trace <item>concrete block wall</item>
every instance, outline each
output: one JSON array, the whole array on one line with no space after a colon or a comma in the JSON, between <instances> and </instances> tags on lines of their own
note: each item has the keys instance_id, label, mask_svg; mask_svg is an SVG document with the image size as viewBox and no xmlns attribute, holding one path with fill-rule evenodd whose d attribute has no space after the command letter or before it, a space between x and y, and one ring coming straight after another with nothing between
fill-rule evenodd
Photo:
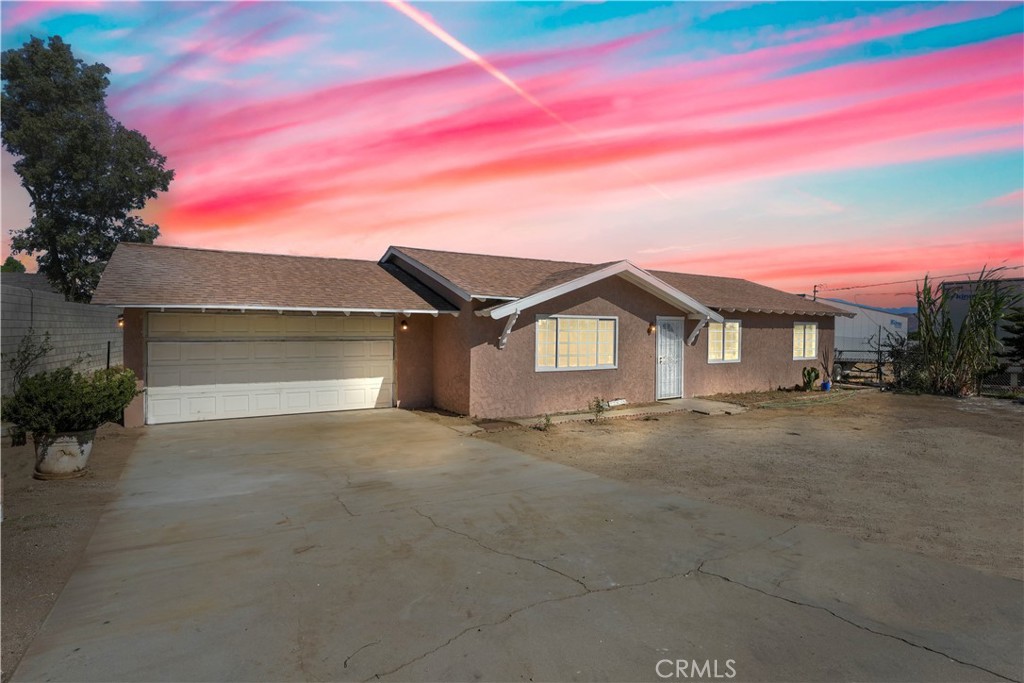
<instances>
[{"instance_id":1,"label":"concrete block wall","mask_svg":"<svg viewBox=\"0 0 1024 683\"><path fill-rule=\"evenodd\" d=\"M110 365L121 365L123 360L123 334L117 323L118 311L110 308L67 302L62 295L4 284L0 288L0 345L3 353L14 352L24 335L33 327L39 337L49 330L53 350L29 372L38 372L75 364L81 356L82 361L74 366L81 371L89 371L107 367L107 351L109 342L110 354ZM0 389L4 395L11 391L11 379L4 364Z\"/></svg>"}]
</instances>

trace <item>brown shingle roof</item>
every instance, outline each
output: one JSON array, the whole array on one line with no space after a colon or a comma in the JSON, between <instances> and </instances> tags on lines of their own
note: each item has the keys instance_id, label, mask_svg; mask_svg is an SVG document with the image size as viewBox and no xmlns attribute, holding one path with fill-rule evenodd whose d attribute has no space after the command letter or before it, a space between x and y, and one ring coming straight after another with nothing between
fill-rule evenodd
<instances>
[{"instance_id":1,"label":"brown shingle roof","mask_svg":"<svg viewBox=\"0 0 1024 683\"><path fill-rule=\"evenodd\" d=\"M677 289L691 296L710 308L723 312L783 313L813 315L846 315L846 312L831 306L796 295L778 290L746 280L736 278L678 273L652 270L651 274Z\"/></svg>"},{"instance_id":2,"label":"brown shingle roof","mask_svg":"<svg viewBox=\"0 0 1024 683\"><path fill-rule=\"evenodd\" d=\"M591 264L439 251L402 247L392 247L393 251L401 253L428 268L472 295L505 298L521 298L580 277L614 263ZM726 312L756 312L819 315L845 315L842 310L742 279L657 271L648 272L710 308Z\"/></svg>"},{"instance_id":3,"label":"brown shingle roof","mask_svg":"<svg viewBox=\"0 0 1024 683\"><path fill-rule=\"evenodd\" d=\"M235 252L126 243L120 243L105 269L92 301L97 304L133 306L263 307L413 311L454 310L448 302L395 267L369 261Z\"/></svg>"},{"instance_id":4,"label":"brown shingle roof","mask_svg":"<svg viewBox=\"0 0 1024 683\"><path fill-rule=\"evenodd\" d=\"M472 296L506 298L521 298L572 280L605 267L613 263L593 264L451 252L402 247L392 247L392 251L403 254L436 273Z\"/></svg>"}]
</instances>

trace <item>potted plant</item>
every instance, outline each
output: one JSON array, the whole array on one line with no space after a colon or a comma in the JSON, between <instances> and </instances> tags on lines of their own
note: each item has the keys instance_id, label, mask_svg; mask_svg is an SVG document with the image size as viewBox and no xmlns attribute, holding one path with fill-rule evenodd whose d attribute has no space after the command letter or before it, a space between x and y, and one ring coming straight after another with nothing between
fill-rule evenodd
<instances>
[{"instance_id":1,"label":"potted plant","mask_svg":"<svg viewBox=\"0 0 1024 683\"><path fill-rule=\"evenodd\" d=\"M125 368L115 367L85 375L66 368L36 374L23 380L13 395L5 400L2 407L3 419L19 426L33 437L36 454L35 477L39 479L62 479L84 475L97 427L119 419L124 409L138 393L134 372Z\"/></svg>"}]
</instances>

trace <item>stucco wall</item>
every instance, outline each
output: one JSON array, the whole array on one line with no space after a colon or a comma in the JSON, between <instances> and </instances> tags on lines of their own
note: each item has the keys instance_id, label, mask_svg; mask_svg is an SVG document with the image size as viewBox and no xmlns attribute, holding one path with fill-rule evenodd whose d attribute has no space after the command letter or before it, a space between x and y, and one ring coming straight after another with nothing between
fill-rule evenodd
<instances>
[{"instance_id":1,"label":"stucco wall","mask_svg":"<svg viewBox=\"0 0 1024 683\"><path fill-rule=\"evenodd\" d=\"M53 350L30 370L30 374L72 365L80 371L90 371L107 367L107 352L109 343L111 366L123 364L121 331L117 326L117 310L105 307L68 302L61 294L4 284L0 290L2 302L2 353L14 352L29 329L34 329L38 337L49 331ZM1 391L6 394L11 390L11 379L4 371Z\"/></svg>"},{"instance_id":2,"label":"stucco wall","mask_svg":"<svg viewBox=\"0 0 1024 683\"><path fill-rule=\"evenodd\" d=\"M724 314L728 320L741 320L741 360L737 363L707 363L708 338L705 327L695 345L684 349L684 396L705 396L722 393L770 390L802 383L802 369L810 364L820 369L818 360L792 360L793 322L818 322L819 338L818 342L819 354L822 349L832 349L834 345L834 318L817 316L793 316L761 314ZM693 329L697 321L686 321L687 336Z\"/></svg>"},{"instance_id":3,"label":"stucco wall","mask_svg":"<svg viewBox=\"0 0 1024 683\"><path fill-rule=\"evenodd\" d=\"M433 403L435 407L460 414L470 414L470 347L469 340L474 332L473 328L481 320L471 312L473 304L468 303L463 305L458 317L448 314L442 314L433 322Z\"/></svg>"},{"instance_id":4,"label":"stucco wall","mask_svg":"<svg viewBox=\"0 0 1024 683\"><path fill-rule=\"evenodd\" d=\"M433 340L435 319L428 315L414 315L407 318L403 316L395 316L395 372L396 380L395 395L398 408L425 408L433 405ZM409 325L403 330L400 323L406 319Z\"/></svg>"},{"instance_id":5,"label":"stucco wall","mask_svg":"<svg viewBox=\"0 0 1024 683\"><path fill-rule=\"evenodd\" d=\"M677 311L662 301L620 278L614 277L552 300L523 313L512 330L505 350L499 350L496 344L506 322L473 316L475 323L471 339L472 391L470 415L493 417L528 416L546 413L585 409L588 402L597 395L605 399L624 398L632 403L649 402L655 400L655 335L648 335L647 327L659 315L678 315ZM535 372L535 319L538 314L618 316L618 365L617 369L543 372Z\"/></svg>"}]
</instances>

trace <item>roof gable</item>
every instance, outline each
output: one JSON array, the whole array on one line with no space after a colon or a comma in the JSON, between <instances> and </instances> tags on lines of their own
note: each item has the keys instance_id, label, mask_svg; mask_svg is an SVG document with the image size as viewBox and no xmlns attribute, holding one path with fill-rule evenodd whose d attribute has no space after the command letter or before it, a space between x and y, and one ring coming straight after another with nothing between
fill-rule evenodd
<instances>
[{"instance_id":1,"label":"roof gable","mask_svg":"<svg viewBox=\"0 0 1024 683\"><path fill-rule=\"evenodd\" d=\"M397 257L418 266L429 276L440 278L440 283L452 288L466 299L518 299L564 283L608 266L614 262L594 264L451 252L392 246L380 261L387 262Z\"/></svg>"}]
</instances>

